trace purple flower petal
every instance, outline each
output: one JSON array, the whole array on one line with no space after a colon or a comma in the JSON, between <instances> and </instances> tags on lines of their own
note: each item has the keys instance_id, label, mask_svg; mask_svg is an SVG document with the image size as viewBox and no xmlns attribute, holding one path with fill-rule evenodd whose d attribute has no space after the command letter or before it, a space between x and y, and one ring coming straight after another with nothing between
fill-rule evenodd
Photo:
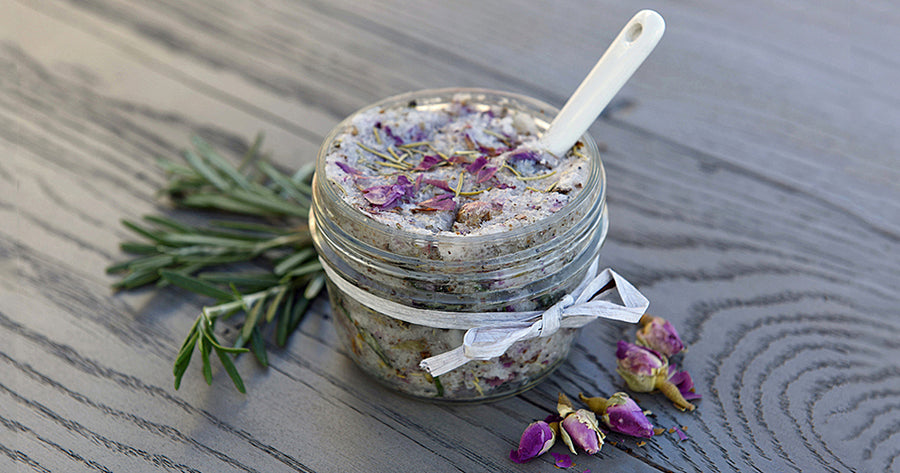
<instances>
[{"instance_id":1,"label":"purple flower petal","mask_svg":"<svg viewBox=\"0 0 900 473\"><path fill-rule=\"evenodd\" d=\"M404 144L404 140L395 134L390 127L385 125L383 129L388 137L389 137L394 141L395 145L402 145Z\"/></svg>"},{"instance_id":2,"label":"purple flower petal","mask_svg":"<svg viewBox=\"0 0 900 473\"><path fill-rule=\"evenodd\" d=\"M551 457L552 455L555 461L555 466L558 468L568 468L572 466L573 462L572 458L568 455L554 452L551 452Z\"/></svg>"},{"instance_id":3,"label":"purple flower petal","mask_svg":"<svg viewBox=\"0 0 900 473\"><path fill-rule=\"evenodd\" d=\"M515 189L516 187L501 182L495 186L495 188L500 189Z\"/></svg>"},{"instance_id":4,"label":"purple flower petal","mask_svg":"<svg viewBox=\"0 0 900 473\"><path fill-rule=\"evenodd\" d=\"M471 174L475 174L479 172L488 162L486 158L482 156L477 157L472 163L466 166L466 171Z\"/></svg>"},{"instance_id":5,"label":"purple flower petal","mask_svg":"<svg viewBox=\"0 0 900 473\"><path fill-rule=\"evenodd\" d=\"M456 203L453 199L455 195L453 194L441 194L418 204L418 210L427 211L452 211L456 209Z\"/></svg>"},{"instance_id":6,"label":"purple flower petal","mask_svg":"<svg viewBox=\"0 0 900 473\"><path fill-rule=\"evenodd\" d=\"M694 392L694 384L690 374L686 371L678 371L676 367L671 366L669 370L669 381L676 386L684 398L689 401L691 400L702 399L701 395Z\"/></svg>"},{"instance_id":7,"label":"purple flower petal","mask_svg":"<svg viewBox=\"0 0 900 473\"><path fill-rule=\"evenodd\" d=\"M475 183L479 184L483 183L491 179L494 175L497 172L498 168L493 166L487 166L489 167L484 167L477 172Z\"/></svg>"},{"instance_id":8,"label":"purple flower petal","mask_svg":"<svg viewBox=\"0 0 900 473\"><path fill-rule=\"evenodd\" d=\"M522 160L526 160L536 162L540 159L538 153L532 150L517 150L510 154L506 158L507 162L512 162Z\"/></svg>"},{"instance_id":9,"label":"purple flower petal","mask_svg":"<svg viewBox=\"0 0 900 473\"><path fill-rule=\"evenodd\" d=\"M396 184L390 185L380 185L362 189L363 197L373 205L385 209L389 209L399 204L399 201L404 198L409 198L414 195L412 182L401 174L397 179Z\"/></svg>"},{"instance_id":10,"label":"purple flower petal","mask_svg":"<svg viewBox=\"0 0 900 473\"><path fill-rule=\"evenodd\" d=\"M361 176L362 174L361 172L350 166L349 165L339 161L335 161L335 164L339 167L345 172L351 175L357 176Z\"/></svg>"},{"instance_id":11,"label":"purple flower petal","mask_svg":"<svg viewBox=\"0 0 900 473\"><path fill-rule=\"evenodd\" d=\"M431 179L424 179L424 183L428 184L443 190L448 191L452 191L449 185L445 180Z\"/></svg>"},{"instance_id":12,"label":"purple flower petal","mask_svg":"<svg viewBox=\"0 0 900 473\"><path fill-rule=\"evenodd\" d=\"M680 440L680 441L684 441L688 439L689 438L681 429L677 429L676 432Z\"/></svg>"},{"instance_id":13,"label":"purple flower petal","mask_svg":"<svg viewBox=\"0 0 900 473\"><path fill-rule=\"evenodd\" d=\"M422 159L418 165L412 171L427 171L439 163L443 161L439 156L433 155L425 155Z\"/></svg>"},{"instance_id":14,"label":"purple flower petal","mask_svg":"<svg viewBox=\"0 0 900 473\"><path fill-rule=\"evenodd\" d=\"M405 194L401 191L397 190L394 185L380 185L378 186L373 186L368 188L362 189L363 197L371 204L383 208L387 208L392 205Z\"/></svg>"},{"instance_id":15,"label":"purple flower petal","mask_svg":"<svg viewBox=\"0 0 900 473\"><path fill-rule=\"evenodd\" d=\"M558 422L562 421L562 417L557 414L550 414L543 420L548 423Z\"/></svg>"},{"instance_id":16,"label":"purple flower petal","mask_svg":"<svg viewBox=\"0 0 900 473\"><path fill-rule=\"evenodd\" d=\"M399 175L396 182L395 186L399 192L402 192L405 197L410 198L414 196L414 186L412 182L404 175Z\"/></svg>"},{"instance_id":17,"label":"purple flower petal","mask_svg":"<svg viewBox=\"0 0 900 473\"><path fill-rule=\"evenodd\" d=\"M418 174L416 178L414 185L413 192L416 193L420 190L423 183L424 174Z\"/></svg>"},{"instance_id":18,"label":"purple flower petal","mask_svg":"<svg viewBox=\"0 0 900 473\"><path fill-rule=\"evenodd\" d=\"M524 463L542 454L551 448L554 442L556 437L555 433L548 423L544 421L537 421L528 425L521 436L518 449L510 451L510 459L517 463Z\"/></svg>"}]
</instances>

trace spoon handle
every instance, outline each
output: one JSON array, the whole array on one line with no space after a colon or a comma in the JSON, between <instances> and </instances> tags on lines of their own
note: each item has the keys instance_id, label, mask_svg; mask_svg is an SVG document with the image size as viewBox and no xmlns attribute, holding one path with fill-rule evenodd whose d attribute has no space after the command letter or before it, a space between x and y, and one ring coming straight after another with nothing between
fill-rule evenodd
<instances>
[{"instance_id":1,"label":"spoon handle","mask_svg":"<svg viewBox=\"0 0 900 473\"><path fill-rule=\"evenodd\" d=\"M554 119L541 139L542 148L559 157L571 148L602 112L611 100L648 56L658 43L665 29L665 22L659 14L651 10L642 10L633 17L620 32L590 72Z\"/></svg>"}]
</instances>

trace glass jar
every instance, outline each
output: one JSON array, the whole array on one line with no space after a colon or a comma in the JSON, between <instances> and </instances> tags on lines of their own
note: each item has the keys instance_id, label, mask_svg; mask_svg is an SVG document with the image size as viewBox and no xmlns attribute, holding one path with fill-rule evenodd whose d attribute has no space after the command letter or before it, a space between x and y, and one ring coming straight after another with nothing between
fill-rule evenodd
<instances>
[{"instance_id":1,"label":"glass jar","mask_svg":"<svg viewBox=\"0 0 900 473\"><path fill-rule=\"evenodd\" d=\"M585 185L571 201L545 219L505 232L485 235L425 234L406 231L378 222L344 200L338 188L326 178L325 161L335 145L335 139L349 128L353 115L341 123L327 136L318 154L309 225L318 254L339 276L378 297L411 307L457 312L533 311L547 309L580 283L604 241L608 224L605 201L605 176L596 143L586 134L580 138L580 151L591 165ZM329 278L327 287L337 332L352 358L363 371L391 388L414 397L453 402L483 401L515 395L537 384L564 362L578 329L561 329L549 336L518 342L497 359L473 361L435 378L419 367L420 360L461 346L465 330L411 324L372 309L342 291ZM557 112L551 105L517 94L478 89L455 89L417 91L389 98L355 112L398 107L443 107L461 92L469 95L470 106L499 105L533 116L538 130L545 130Z\"/></svg>"}]
</instances>

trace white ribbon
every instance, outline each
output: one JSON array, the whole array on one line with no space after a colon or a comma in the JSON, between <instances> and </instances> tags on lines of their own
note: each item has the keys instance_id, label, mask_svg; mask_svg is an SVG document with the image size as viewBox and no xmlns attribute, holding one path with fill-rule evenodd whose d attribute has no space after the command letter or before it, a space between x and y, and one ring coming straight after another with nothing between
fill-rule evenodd
<instances>
[{"instance_id":1,"label":"white ribbon","mask_svg":"<svg viewBox=\"0 0 900 473\"><path fill-rule=\"evenodd\" d=\"M544 311L522 312L453 312L414 308L376 296L346 280L320 258L323 267L331 282L346 294L372 310L410 323L438 328L467 330L461 347L422 360L419 366L433 376L444 374L472 360L488 360L502 355L510 346L519 341L550 336L560 328L579 328L599 318L636 323L647 310L650 301L620 275L608 268L598 272L598 258L593 261L583 280L575 290ZM614 294L618 294L621 304L611 300ZM610 289L603 290L610 282L614 283Z\"/></svg>"}]
</instances>

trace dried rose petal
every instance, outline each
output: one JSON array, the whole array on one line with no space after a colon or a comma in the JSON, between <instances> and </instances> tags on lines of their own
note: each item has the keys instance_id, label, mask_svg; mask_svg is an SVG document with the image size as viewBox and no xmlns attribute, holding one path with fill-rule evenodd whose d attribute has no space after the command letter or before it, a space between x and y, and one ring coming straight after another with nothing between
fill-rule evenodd
<instances>
[{"instance_id":1,"label":"dried rose petal","mask_svg":"<svg viewBox=\"0 0 900 473\"><path fill-rule=\"evenodd\" d=\"M494 175L497 172L498 168L493 166L489 166L481 168L477 173L475 183L479 184L483 183L491 179Z\"/></svg>"},{"instance_id":2,"label":"dried rose petal","mask_svg":"<svg viewBox=\"0 0 900 473\"><path fill-rule=\"evenodd\" d=\"M418 204L418 210L431 211L452 211L456 209L456 203L454 200L454 194L441 194Z\"/></svg>"},{"instance_id":3,"label":"dried rose petal","mask_svg":"<svg viewBox=\"0 0 900 473\"><path fill-rule=\"evenodd\" d=\"M424 174L418 174L416 178L414 185L413 191L414 193L418 193L421 188L423 182L424 176Z\"/></svg>"},{"instance_id":4,"label":"dried rose petal","mask_svg":"<svg viewBox=\"0 0 900 473\"><path fill-rule=\"evenodd\" d=\"M552 455L555 461L555 466L558 468L568 468L572 466L573 462L572 458L568 455L554 452L551 452L551 457Z\"/></svg>"},{"instance_id":5,"label":"dried rose petal","mask_svg":"<svg viewBox=\"0 0 900 473\"><path fill-rule=\"evenodd\" d=\"M410 198L414 196L414 186L412 182L404 175L399 175L396 182L395 186L397 187L398 191L402 192L404 196Z\"/></svg>"},{"instance_id":6,"label":"dried rose petal","mask_svg":"<svg viewBox=\"0 0 900 473\"><path fill-rule=\"evenodd\" d=\"M669 381L677 387L679 391L686 400L691 400L702 399L701 395L695 392L693 380L687 371L679 371L676 366L672 365L669 369Z\"/></svg>"},{"instance_id":7,"label":"dried rose petal","mask_svg":"<svg viewBox=\"0 0 900 473\"><path fill-rule=\"evenodd\" d=\"M536 162L540 159L538 153L532 150L518 150L506 156L506 162L512 162L522 160L526 160Z\"/></svg>"},{"instance_id":8,"label":"dried rose petal","mask_svg":"<svg viewBox=\"0 0 900 473\"><path fill-rule=\"evenodd\" d=\"M448 191L452 191L452 190L446 180L430 179L424 179L424 183L428 184L443 190Z\"/></svg>"},{"instance_id":9,"label":"dried rose petal","mask_svg":"<svg viewBox=\"0 0 900 473\"><path fill-rule=\"evenodd\" d=\"M412 181L400 174L397 179L396 184L390 185L380 185L367 188L361 190L365 199L373 205L385 209L392 208L398 204L401 199L412 197L414 194Z\"/></svg>"},{"instance_id":10,"label":"dried rose petal","mask_svg":"<svg viewBox=\"0 0 900 473\"><path fill-rule=\"evenodd\" d=\"M349 165L339 161L335 161L335 164L339 167L345 172L351 175L358 176L362 176L362 173Z\"/></svg>"},{"instance_id":11,"label":"dried rose petal","mask_svg":"<svg viewBox=\"0 0 900 473\"><path fill-rule=\"evenodd\" d=\"M486 158L482 156L477 157L472 163L466 166L466 171L471 174L475 174L479 172L488 162Z\"/></svg>"},{"instance_id":12,"label":"dried rose petal","mask_svg":"<svg viewBox=\"0 0 900 473\"><path fill-rule=\"evenodd\" d=\"M458 155L454 155L449 157L448 162L454 164L463 164L467 165L470 164L468 160L463 156Z\"/></svg>"},{"instance_id":13,"label":"dried rose petal","mask_svg":"<svg viewBox=\"0 0 900 473\"><path fill-rule=\"evenodd\" d=\"M396 189L394 185L381 185L377 186L373 186L368 188L362 189L363 196L370 204L383 208L387 208L395 204L397 200L403 197L404 193Z\"/></svg>"},{"instance_id":14,"label":"dried rose petal","mask_svg":"<svg viewBox=\"0 0 900 473\"><path fill-rule=\"evenodd\" d=\"M495 147L490 147L479 145L478 147L480 152L489 156L493 157L509 151L509 148L501 147L493 148Z\"/></svg>"},{"instance_id":15,"label":"dried rose petal","mask_svg":"<svg viewBox=\"0 0 900 473\"><path fill-rule=\"evenodd\" d=\"M393 140L395 144L399 146L404 144L404 140L402 139L394 133L390 127L385 125L383 129L388 137L389 137Z\"/></svg>"},{"instance_id":16,"label":"dried rose petal","mask_svg":"<svg viewBox=\"0 0 900 473\"><path fill-rule=\"evenodd\" d=\"M470 137L468 133L463 133L463 138L466 144L467 148L467 149L471 150L475 149L476 145L475 141Z\"/></svg>"},{"instance_id":17,"label":"dried rose petal","mask_svg":"<svg viewBox=\"0 0 900 473\"><path fill-rule=\"evenodd\" d=\"M427 171L436 165L443 161L443 159L436 155L425 155L422 159L418 165L413 168L413 171Z\"/></svg>"},{"instance_id":18,"label":"dried rose petal","mask_svg":"<svg viewBox=\"0 0 900 473\"><path fill-rule=\"evenodd\" d=\"M551 448L555 442L556 438L556 429L550 424L544 421L537 421L528 425L521 436L518 449L510 451L510 459L517 463L523 463L539 456Z\"/></svg>"},{"instance_id":19,"label":"dried rose petal","mask_svg":"<svg viewBox=\"0 0 900 473\"><path fill-rule=\"evenodd\" d=\"M684 345L679 335L673 325L668 321L660 317L650 316L648 314L641 318L642 327L636 332L637 344L650 348L659 352L668 357L670 357L684 350Z\"/></svg>"}]
</instances>

